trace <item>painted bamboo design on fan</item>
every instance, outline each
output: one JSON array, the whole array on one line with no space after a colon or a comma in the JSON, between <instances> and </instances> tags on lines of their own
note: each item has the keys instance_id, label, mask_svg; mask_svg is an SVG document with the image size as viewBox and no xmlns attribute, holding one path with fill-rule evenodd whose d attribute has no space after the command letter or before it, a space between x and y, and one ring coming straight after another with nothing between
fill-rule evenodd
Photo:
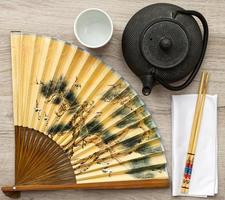
<instances>
[{"instance_id":1,"label":"painted bamboo design on fan","mask_svg":"<svg viewBox=\"0 0 225 200\"><path fill-rule=\"evenodd\" d=\"M25 143L37 145L47 139L54 142L49 147L54 144L60 147L60 155L64 153L66 157L59 167L55 170L46 172L45 178L61 170L69 162L74 176L70 179L77 183L87 183L141 180L152 179L168 179L165 156L158 131L151 115L147 110L143 102L125 80L109 67L88 53L68 43L46 37L19 33L12 33L11 39L12 49L14 123L16 127L19 140L17 147L17 181L23 183L34 183L43 182L40 174L36 178L31 168L29 174L20 168L37 166L23 161L24 157L28 152L29 158L35 160L35 154L39 155L36 147L29 152L23 150ZM64 176L57 174L58 180L51 179L60 183ZM44 135L45 139L33 135ZM48 169L40 166L39 171ZM32 176L33 181L29 180Z\"/></svg>"}]
</instances>

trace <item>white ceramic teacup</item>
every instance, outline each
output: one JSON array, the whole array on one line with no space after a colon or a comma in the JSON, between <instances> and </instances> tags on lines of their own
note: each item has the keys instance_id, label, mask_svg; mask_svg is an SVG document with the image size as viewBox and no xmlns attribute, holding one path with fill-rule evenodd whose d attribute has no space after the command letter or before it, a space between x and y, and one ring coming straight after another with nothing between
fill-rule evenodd
<instances>
[{"instance_id":1,"label":"white ceramic teacup","mask_svg":"<svg viewBox=\"0 0 225 200\"><path fill-rule=\"evenodd\" d=\"M81 12L77 17L74 23L74 33L79 42L85 46L91 48L98 48L103 46L107 43L108 43L112 36L113 32L113 25L112 21L110 17L107 13L100 9L94 8L90 8Z\"/></svg>"}]
</instances>

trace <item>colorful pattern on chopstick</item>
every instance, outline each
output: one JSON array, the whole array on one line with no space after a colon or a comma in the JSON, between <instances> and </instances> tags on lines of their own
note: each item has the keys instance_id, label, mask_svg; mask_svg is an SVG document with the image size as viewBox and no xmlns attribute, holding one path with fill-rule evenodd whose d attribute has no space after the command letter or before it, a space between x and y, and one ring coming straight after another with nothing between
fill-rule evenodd
<instances>
[{"instance_id":1,"label":"colorful pattern on chopstick","mask_svg":"<svg viewBox=\"0 0 225 200\"><path fill-rule=\"evenodd\" d=\"M29 129L36 130L38 134L42 133L57 144L65 153L69 159L76 178L76 183L90 183L120 181L140 180L151 179L168 179L165 154L161 142L157 127L153 120L151 115L137 94L124 79L111 68L107 66L98 59L92 56L87 52L71 44L58 40L47 37L30 34L23 34L19 32L14 32L11 36L12 58L13 99L14 115L14 125L20 127L25 127Z\"/></svg>"},{"instance_id":2,"label":"colorful pattern on chopstick","mask_svg":"<svg viewBox=\"0 0 225 200\"><path fill-rule=\"evenodd\" d=\"M191 177L193 167L194 159L194 154L190 153L188 153L186 165L185 163L185 169L184 173L183 182L182 188L187 189L189 189L189 185Z\"/></svg>"}]
</instances>

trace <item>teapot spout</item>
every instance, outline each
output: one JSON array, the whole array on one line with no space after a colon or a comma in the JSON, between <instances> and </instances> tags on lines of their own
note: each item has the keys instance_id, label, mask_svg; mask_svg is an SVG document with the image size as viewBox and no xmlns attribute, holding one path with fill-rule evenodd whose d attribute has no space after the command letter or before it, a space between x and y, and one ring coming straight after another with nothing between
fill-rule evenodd
<instances>
[{"instance_id":1,"label":"teapot spout","mask_svg":"<svg viewBox=\"0 0 225 200\"><path fill-rule=\"evenodd\" d=\"M141 77L142 84L143 82L143 87L142 91L143 95L148 96L151 92L153 86L154 80L153 76L151 75L146 75L144 76Z\"/></svg>"}]
</instances>

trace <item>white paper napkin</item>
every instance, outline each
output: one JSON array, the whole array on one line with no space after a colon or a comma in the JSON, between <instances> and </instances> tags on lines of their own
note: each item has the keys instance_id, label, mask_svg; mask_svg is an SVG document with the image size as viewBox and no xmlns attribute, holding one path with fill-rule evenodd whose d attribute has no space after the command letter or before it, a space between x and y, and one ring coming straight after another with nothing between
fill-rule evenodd
<instances>
[{"instance_id":1,"label":"white paper napkin","mask_svg":"<svg viewBox=\"0 0 225 200\"><path fill-rule=\"evenodd\" d=\"M211 196L215 195L218 191L217 163L217 95L207 95L206 98L203 113L200 131L198 141L190 184L189 192L190 193L184 196L191 196L204 197ZM181 191L180 193L186 158L193 119L197 95L176 95L172 97L172 180L172 187L173 185L172 192L173 196L182 196Z\"/></svg>"}]
</instances>

